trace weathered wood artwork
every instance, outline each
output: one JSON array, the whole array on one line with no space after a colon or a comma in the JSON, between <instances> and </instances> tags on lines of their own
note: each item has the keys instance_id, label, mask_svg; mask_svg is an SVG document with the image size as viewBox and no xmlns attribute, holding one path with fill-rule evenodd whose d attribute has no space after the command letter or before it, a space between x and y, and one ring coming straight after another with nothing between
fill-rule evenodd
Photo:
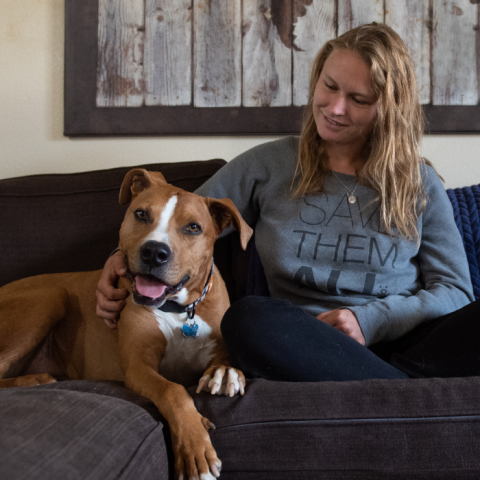
<instances>
[{"instance_id":1,"label":"weathered wood artwork","mask_svg":"<svg viewBox=\"0 0 480 480\"><path fill-rule=\"evenodd\" d=\"M383 22L393 27L404 40L415 63L420 95L432 131L480 131L480 53L479 0L81 0L66 0L66 39L67 54L66 107L71 103L77 115L66 114L66 134L227 134L298 133L303 106L307 103L310 66L316 53L325 41L364 23ZM83 89L88 76L88 106L83 108L69 96L69 89L80 88L78 75L83 76ZM82 48L96 58L82 58L83 70L68 57L69 48L80 59ZM67 124L67 117L77 123Z\"/></svg>"}]
</instances>

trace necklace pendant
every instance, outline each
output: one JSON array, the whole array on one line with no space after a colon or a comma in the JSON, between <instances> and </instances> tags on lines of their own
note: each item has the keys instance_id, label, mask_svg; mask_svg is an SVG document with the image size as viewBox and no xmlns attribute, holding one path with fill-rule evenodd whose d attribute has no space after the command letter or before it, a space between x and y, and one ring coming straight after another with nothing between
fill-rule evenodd
<instances>
[{"instance_id":1,"label":"necklace pendant","mask_svg":"<svg viewBox=\"0 0 480 480\"><path fill-rule=\"evenodd\" d=\"M356 197L354 195L350 195L348 198L348 202L351 204L357 203L356 202Z\"/></svg>"}]
</instances>

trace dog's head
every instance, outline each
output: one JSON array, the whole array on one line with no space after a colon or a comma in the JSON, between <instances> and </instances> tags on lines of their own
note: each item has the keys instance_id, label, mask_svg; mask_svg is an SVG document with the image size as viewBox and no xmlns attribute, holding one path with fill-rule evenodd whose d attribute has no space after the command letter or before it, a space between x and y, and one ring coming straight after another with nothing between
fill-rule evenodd
<instances>
[{"instance_id":1,"label":"dog's head","mask_svg":"<svg viewBox=\"0 0 480 480\"><path fill-rule=\"evenodd\" d=\"M252 234L252 229L246 224L231 200L204 198L168 184L160 172L149 172L143 169L134 169L127 173L120 190L120 204L129 207L121 227L119 246L124 255L132 285L134 301L139 304L158 308L168 299L175 300L183 304L188 302L188 296L193 292L202 291L212 266L213 249L214 243L220 233L231 224L240 231L241 246L245 249Z\"/></svg>"}]
</instances>

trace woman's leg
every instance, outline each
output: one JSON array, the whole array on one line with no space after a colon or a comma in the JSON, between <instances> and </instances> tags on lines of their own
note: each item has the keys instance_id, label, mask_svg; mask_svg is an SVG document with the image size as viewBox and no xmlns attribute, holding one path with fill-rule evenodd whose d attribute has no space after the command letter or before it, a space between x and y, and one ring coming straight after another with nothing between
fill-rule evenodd
<instances>
[{"instance_id":1,"label":"woman's leg","mask_svg":"<svg viewBox=\"0 0 480 480\"><path fill-rule=\"evenodd\" d=\"M308 314L288 301L263 297L245 297L232 305L225 315L221 327L222 333L235 366L239 368L248 376L284 381L346 381L351 380L409 378L405 374L382 360L366 348L348 336Z\"/></svg>"},{"instance_id":2,"label":"woman's leg","mask_svg":"<svg viewBox=\"0 0 480 480\"><path fill-rule=\"evenodd\" d=\"M413 378L438 377L463 377L480 375L480 299L461 309L419 326L404 337L398 340L392 350L396 352L385 358L389 363L406 373Z\"/></svg>"}]
</instances>

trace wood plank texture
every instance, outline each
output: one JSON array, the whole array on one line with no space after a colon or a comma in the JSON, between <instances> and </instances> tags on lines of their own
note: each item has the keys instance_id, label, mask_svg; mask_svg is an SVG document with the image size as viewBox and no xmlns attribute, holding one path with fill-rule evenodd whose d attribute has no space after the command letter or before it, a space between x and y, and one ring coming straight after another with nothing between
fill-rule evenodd
<instances>
[{"instance_id":1,"label":"wood plank texture","mask_svg":"<svg viewBox=\"0 0 480 480\"><path fill-rule=\"evenodd\" d=\"M338 0L338 35L341 35L351 29L366 23L376 22L383 23L384 19L384 11L383 0Z\"/></svg>"},{"instance_id":2,"label":"wood plank texture","mask_svg":"<svg viewBox=\"0 0 480 480\"><path fill-rule=\"evenodd\" d=\"M166 106L189 105L192 101L192 0L145 0L145 21L146 25L144 54L145 62L145 86L146 90L145 105L162 105Z\"/></svg>"},{"instance_id":3,"label":"wood plank texture","mask_svg":"<svg viewBox=\"0 0 480 480\"><path fill-rule=\"evenodd\" d=\"M144 24L144 0L99 0L98 49L97 93L96 104L100 107L132 107L142 105L144 100L143 60Z\"/></svg>"},{"instance_id":4,"label":"wood plank texture","mask_svg":"<svg viewBox=\"0 0 480 480\"><path fill-rule=\"evenodd\" d=\"M137 108L96 108L98 68L99 0L65 0L65 102L64 135L71 137L90 135L102 136L141 135L248 135L255 134L278 135L298 134L301 124L302 108L294 106L269 108L196 108L191 105L185 106L144 106ZM478 134L480 130L480 105L465 106L423 105L428 123L427 132L432 133L469 133ZM478 29L476 31L477 52L480 51ZM474 18L478 18L478 11L474 8ZM315 4L323 0L314 0ZM479 58L477 54L477 72ZM307 4L306 11L311 8Z\"/></svg>"},{"instance_id":5,"label":"wood plank texture","mask_svg":"<svg viewBox=\"0 0 480 480\"><path fill-rule=\"evenodd\" d=\"M311 64L317 52L326 41L364 23L384 21L398 32L405 42L414 61L421 103L437 105L478 105L480 89L480 21L479 0L98 0L98 58L96 92L96 107L182 106L209 107L277 107L302 106L307 103Z\"/></svg>"},{"instance_id":6,"label":"wood plank texture","mask_svg":"<svg viewBox=\"0 0 480 480\"><path fill-rule=\"evenodd\" d=\"M429 0L386 0L385 5L385 23L393 28L400 36L403 39L414 62L420 101L423 104L430 104L430 43L429 20Z\"/></svg>"},{"instance_id":7,"label":"wood plank texture","mask_svg":"<svg viewBox=\"0 0 480 480\"><path fill-rule=\"evenodd\" d=\"M433 0L433 25L432 56L433 62L432 66L433 72L433 105L477 105L479 97L478 88L476 40L476 32L478 17L478 5L472 4L470 0Z\"/></svg>"},{"instance_id":8,"label":"wood plank texture","mask_svg":"<svg viewBox=\"0 0 480 480\"><path fill-rule=\"evenodd\" d=\"M240 106L241 100L241 0L216 1L210 0L194 0L194 106L199 107L229 107Z\"/></svg>"},{"instance_id":9,"label":"wood plank texture","mask_svg":"<svg viewBox=\"0 0 480 480\"><path fill-rule=\"evenodd\" d=\"M294 17L295 22L294 29L293 64L293 104L296 106L304 106L308 101L310 75L311 65L319 49L323 46L325 42L335 37L335 0L324 0L322 1L304 2L303 8L297 1Z\"/></svg>"},{"instance_id":10,"label":"wood plank texture","mask_svg":"<svg viewBox=\"0 0 480 480\"><path fill-rule=\"evenodd\" d=\"M292 104L292 59L290 46L287 42L291 41L291 34L292 0L287 0L280 2L273 0L243 0L243 54L242 58L243 70L243 105L247 107L287 106Z\"/></svg>"}]
</instances>

